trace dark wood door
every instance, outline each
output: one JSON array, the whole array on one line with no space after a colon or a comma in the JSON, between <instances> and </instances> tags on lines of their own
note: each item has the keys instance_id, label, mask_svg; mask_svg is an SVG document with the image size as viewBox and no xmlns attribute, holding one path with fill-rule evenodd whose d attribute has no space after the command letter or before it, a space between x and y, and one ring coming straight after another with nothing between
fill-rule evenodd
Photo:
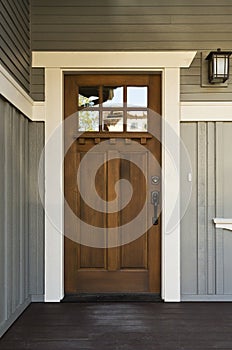
<instances>
[{"instance_id":1,"label":"dark wood door","mask_svg":"<svg viewBox=\"0 0 232 350\"><path fill-rule=\"evenodd\" d=\"M65 209L65 295L83 292L89 293L126 292L138 293L145 292L160 293L161 219L151 226L151 194L147 184L151 182L152 174L160 177L161 149L159 140L151 135L148 131L148 126L151 110L160 113L161 89L161 75L109 75L96 75L65 75L65 118L75 114L76 125L73 135L78 131L82 133L71 145L65 157L64 167L65 179L65 198L72 211L79 219L79 224L71 224ZM134 221L135 217L145 230L134 238L133 233L137 228L131 232L131 239L125 244L122 228ZM85 199L85 193L94 188L99 198L95 200L94 207ZM119 182L120 178L126 180L131 186L128 203L121 205L125 192L124 188L125 182ZM95 227L101 227L103 234L103 243L99 244L99 239L95 232ZM155 121L156 133L160 133L160 118ZM91 245L82 242L81 237L90 237ZM87 155L86 167L82 171L80 165ZM160 193L160 181L153 189ZM114 204L114 210L108 210L112 200ZM90 174L98 167L93 179ZM156 158L157 162L153 162L151 154ZM112 235L111 229L119 234ZM79 183L77 179L77 172L79 177Z\"/></svg>"}]
</instances>

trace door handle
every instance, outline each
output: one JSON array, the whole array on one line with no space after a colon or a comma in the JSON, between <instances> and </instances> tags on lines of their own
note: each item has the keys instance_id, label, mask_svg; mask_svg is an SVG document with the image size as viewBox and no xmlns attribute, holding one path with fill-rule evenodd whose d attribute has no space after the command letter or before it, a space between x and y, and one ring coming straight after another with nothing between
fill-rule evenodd
<instances>
[{"instance_id":1,"label":"door handle","mask_svg":"<svg viewBox=\"0 0 232 350\"><path fill-rule=\"evenodd\" d=\"M157 191L152 191L151 196L151 202L154 206L154 218L153 216L152 221L153 225L158 225L158 212L159 196L159 192Z\"/></svg>"}]
</instances>

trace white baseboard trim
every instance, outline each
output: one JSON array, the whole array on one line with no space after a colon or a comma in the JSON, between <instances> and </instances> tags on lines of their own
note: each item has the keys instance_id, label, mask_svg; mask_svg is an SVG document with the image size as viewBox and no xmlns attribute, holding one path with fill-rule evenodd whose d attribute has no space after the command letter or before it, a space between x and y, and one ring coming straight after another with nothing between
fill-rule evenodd
<instances>
[{"instance_id":1,"label":"white baseboard trim","mask_svg":"<svg viewBox=\"0 0 232 350\"><path fill-rule=\"evenodd\" d=\"M31 298L28 298L24 303L19 306L16 310L9 318L0 324L0 337L4 336L3 335L9 328L17 319L22 313L30 304L31 302Z\"/></svg>"},{"instance_id":2,"label":"white baseboard trim","mask_svg":"<svg viewBox=\"0 0 232 350\"><path fill-rule=\"evenodd\" d=\"M187 295L187 294L181 296L181 301L184 302L193 302L191 301L200 302L232 302L232 294L222 295Z\"/></svg>"}]
</instances>

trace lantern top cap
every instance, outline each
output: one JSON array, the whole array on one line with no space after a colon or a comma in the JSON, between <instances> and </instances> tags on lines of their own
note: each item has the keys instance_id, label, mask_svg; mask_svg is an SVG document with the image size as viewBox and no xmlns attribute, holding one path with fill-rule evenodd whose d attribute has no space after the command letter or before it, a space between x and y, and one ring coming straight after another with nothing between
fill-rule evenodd
<instances>
[{"instance_id":1,"label":"lantern top cap","mask_svg":"<svg viewBox=\"0 0 232 350\"><path fill-rule=\"evenodd\" d=\"M230 56L232 53L232 51L223 51L219 48L218 47L217 51L211 51L206 58L206 60L210 60L213 56L221 55L220 56L222 55L225 56L230 57Z\"/></svg>"}]
</instances>

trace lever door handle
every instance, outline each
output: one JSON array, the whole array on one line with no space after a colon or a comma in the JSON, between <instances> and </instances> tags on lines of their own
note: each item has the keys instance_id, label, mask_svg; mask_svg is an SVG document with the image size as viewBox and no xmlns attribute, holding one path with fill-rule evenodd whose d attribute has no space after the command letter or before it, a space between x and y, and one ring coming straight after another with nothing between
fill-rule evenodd
<instances>
[{"instance_id":1,"label":"lever door handle","mask_svg":"<svg viewBox=\"0 0 232 350\"><path fill-rule=\"evenodd\" d=\"M151 202L154 206L154 218L153 216L152 221L153 225L158 225L158 213L159 197L159 192L157 191L153 191L151 194Z\"/></svg>"}]
</instances>

